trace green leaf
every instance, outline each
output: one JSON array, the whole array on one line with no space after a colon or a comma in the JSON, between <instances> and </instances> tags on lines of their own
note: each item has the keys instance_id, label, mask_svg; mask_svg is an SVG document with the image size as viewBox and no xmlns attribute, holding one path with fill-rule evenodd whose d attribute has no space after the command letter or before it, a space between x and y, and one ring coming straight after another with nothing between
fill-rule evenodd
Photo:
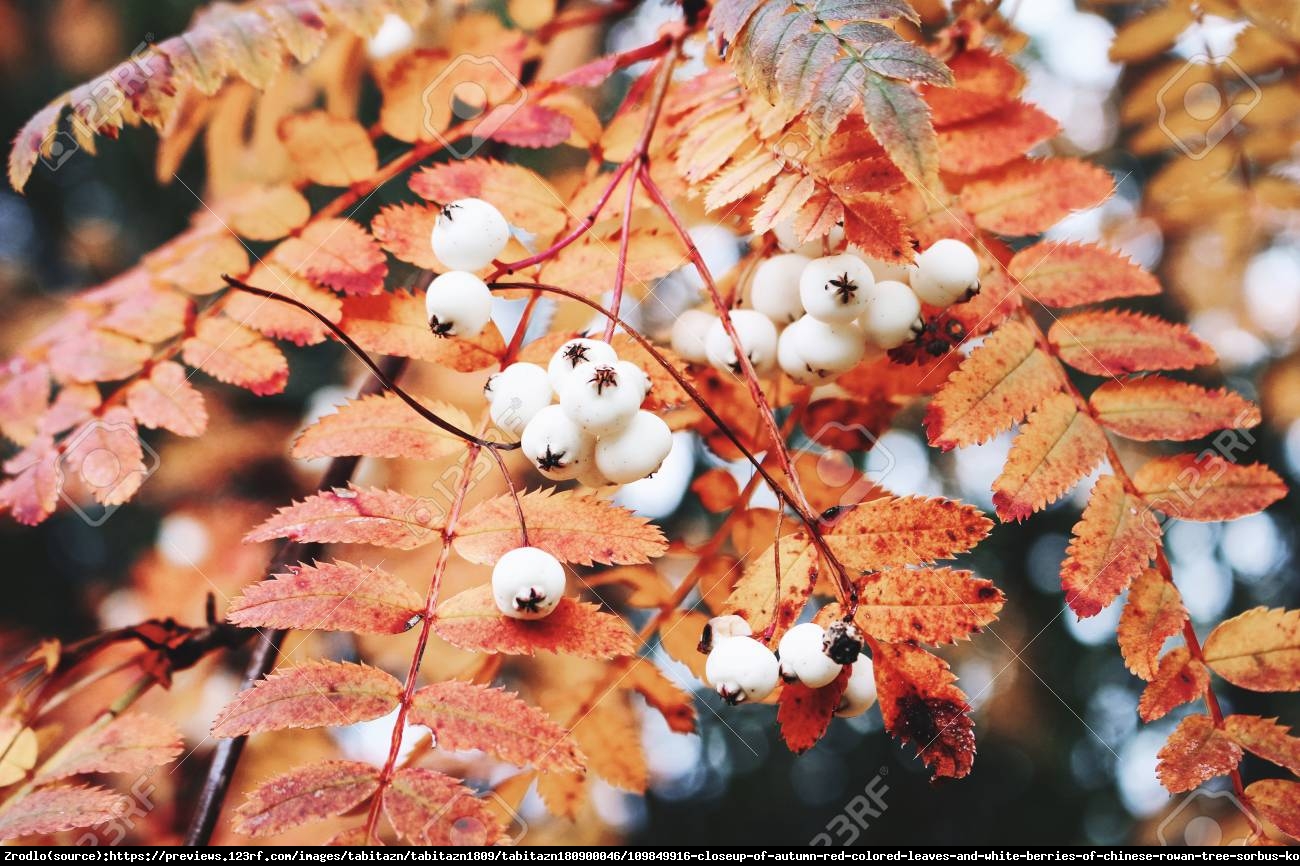
<instances>
[{"instance_id":1,"label":"green leaf","mask_svg":"<svg viewBox=\"0 0 1300 866\"><path fill-rule=\"evenodd\" d=\"M862 62L873 71L887 77L907 81L920 81L941 86L953 86L953 76L946 66L921 48L907 41L899 40L890 42L882 42L870 47L862 53Z\"/></svg>"},{"instance_id":2,"label":"green leaf","mask_svg":"<svg viewBox=\"0 0 1300 866\"><path fill-rule=\"evenodd\" d=\"M853 22L868 19L888 20L899 17L917 24L921 19L906 0L819 0L812 11L820 20L830 22Z\"/></svg>"},{"instance_id":3,"label":"green leaf","mask_svg":"<svg viewBox=\"0 0 1300 866\"><path fill-rule=\"evenodd\" d=\"M928 188L937 185L939 159L937 141L926 104L909 86L870 73L866 80L862 94L865 114L869 129L886 150L891 159L908 177L911 182Z\"/></svg>"}]
</instances>

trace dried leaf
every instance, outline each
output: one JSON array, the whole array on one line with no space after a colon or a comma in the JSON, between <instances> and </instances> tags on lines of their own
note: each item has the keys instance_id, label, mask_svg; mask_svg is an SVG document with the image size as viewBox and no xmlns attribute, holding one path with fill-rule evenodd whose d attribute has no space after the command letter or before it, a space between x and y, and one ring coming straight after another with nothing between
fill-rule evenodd
<instances>
[{"instance_id":1,"label":"dried leaf","mask_svg":"<svg viewBox=\"0 0 1300 866\"><path fill-rule=\"evenodd\" d=\"M1300 784L1291 781L1278 779L1268 779L1251 783L1245 790L1246 798L1250 806L1266 819L1292 838L1300 838Z\"/></svg>"},{"instance_id":2,"label":"dried leaf","mask_svg":"<svg viewBox=\"0 0 1300 866\"><path fill-rule=\"evenodd\" d=\"M772 640L777 641L796 622L812 594L818 578L818 553L805 531L801 530L784 537L757 556L751 559L724 605L723 613L740 615L757 632L772 628ZM774 548L779 549L780 560L779 580Z\"/></svg>"},{"instance_id":3,"label":"dried leaf","mask_svg":"<svg viewBox=\"0 0 1300 866\"><path fill-rule=\"evenodd\" d=\"M1128 494L1120 480L1111 475L1103 475L1097 481L1080 521L1075 525L1066 558L1061 567L1061 578L1067 604L1081 618L1093 616L1109 605L1146 567L1156 552L1160 529L1154 515L1138 500Z\"/></svg>"},{"instance_id":4,"label":"dried leaf","mask_svg":"<svg viewBox=\"0 0 1300 866\"><path fill-rule=\"evenodd\" d=\"M626 668L627 684L641 695L647 703L662 715L670 730L679 733L696 733L696 713L693 696L670 679L653 663L643 657L632 660L620 660L620 666Z\"/></svg>"},{"instance_id":5,"label":"dried leaf","mask_svg":"<svg viewBox=\"0 0 1300 866\"><path fill-rule=\"evenodd\" d=\"M219 381L246 389L260 396L277 394L283 391L288 379L288 366L285 357L273 343L253 331L228 318L212 317L199 320L194 336L183 341L182 358L188 364L201 370Z\"/></svg>"},{"instance_id":6,"label":"dried leaf","mask_svg":"<svg viewBox=\"0 0 1300 866\"><path fill-rule=\"evenodd\" d=\"M1236 519L1262 510L1287 494L1287 487L1278 475L1262 464L1237 464L1209 451L1198 454L1187 454L1158 458L1145 463L1134 476L1135 486L1152 508L1178 519L1198 521L1220 521Z\"/></svg>"},{"instance_id":7,"label":"dried leaf","mask_svg":"<svg viewBox=\"0 0 1300 866\"><path fill-rule=\"evenodd\" d=\"M115 407L105 411L100 418L89 421L72 433L62 444L62 454L57 470L60 485L74 485L85 490L101 505L117 505L130 501L153 469L145 464L145 456L135 421L127 409Z\"/></svg>"},{"instance_id":8,"label":"dried leaf","mask_svg":"<svg viewBox=\"0 0 1300 866\"><path fill-rule=\"evenodd\" d=\"M1204 641L1203 657L1214 672L1238 687L1263 692L1300 690L1300 611L1257 607L1219 624Z\"/></svg>"},{"instance_id":9,"label":"dried leaf","mask_svg":"<svg viewBox=\"0 0 1300 866\"><path fill-rule=\"evenodd\" d=\"M1233 392L1224 389L1212 390L1151 374L1145 378L1107 381L1094 391L1089 402L1099 423L1122 436L1139 441L1163 440L1186 441L1200 438L1217 430L1256 426L1262 418L1256 406Z\"/></svg>"},{"instance_id":10,"label":"dried leaf","mask_svg":"<svg viewBox=\"0 0 1300 866\"><path fill-rule=\"evenodd\" d=\"M378 167L378 157L366 129L355 121L331 115L322 110L288 116L280 123L279 134L295 166L313 183L329 186L345 187L365 180L373 175Z\"/></svg>"},{"instance_id":11,"label":"dried leaf","mask_svg":"<svg viewBox=\"0 0 1300 866\"><path fill-rule=\"evenodd\" d=\"M563 200L544 178L523 166L476 158L451 162L425 168L410 178L410 188L421 197L440 205L462 198L473 197L493 202L511 224L543 238L550 238L563 229L568 220Z\"/></svg>"},{"instance_id":12,"label":"dried leaf","mask_svg":"<svg viewBox=\"0 0 1300 866\"><path fill-rule=\"evenodd\" d=\"M424 606L422 598L402 580L378 568L341 562L293 565L289 571L245 588L243 594L231 602L227 620L242 627L282 629L317 629L379 634L398 634L408 630L420 619Z\"/></svg>"},{"instance_id":13,"label":"dried leaf","mask_svg":"<svg viewBox=\"0 0 1300 866\"><path fill-rule=\"evenodd\" d=\"M1096 206L1108 198L1113 192L1113 180L1105 169L1079 159L1058 157L1038 160L1025 160L1007 165L965 185L960 194L961 206L971 214L979 228L1010 236L1034 235L1047 230L1072 212Z\"/></svg>"},{"instance_id":14,"label":"dried leaf","mask_svg":"<svg viewBox=\"0 0 1300 866\"><path fill-rule=\"evenodd\" d=\"M461 372L472 372L497 365L506 348L495 325L490 324L483 333L472 339L438 337L430 330L423 300L405 289L395 292L363 297L352 296L344 299L340 327L359 345L369 352L418 359Z\"/></svg>"},{"instance_id":15,"label":"dried leaf","mask_svg":"<svg viewBox=\"0 0 1300 866\"><path fill-rule=\"evenodd\" d=\"M490 586L481 586L461 593L439 604L432 627L442 639L463 650L492 654L533 655L539 651L589 658L604 659L636 653L637 639L619 617L601 611L593 605L564 597L556 609L544 619L527 621L504 617L495 604Z\"/></svg>"},{"instance_id":16,"label":"dried leaf","mask_svg":"<svg viewBox=\"0 0 1300 866\"><path fill-rule=\"evenodd\" d=\"M126 814L133 807L128 799L104 788L87 786L56 785L38 788L8 803L6 808L0 812L0 840L4 840L33 835L54 833L75 828L93 826L115 820Z\"/></svg>"},{"instance_id":17,"label":"dried leaf","mask_svg":"<svg viewBox=\"0 0 1300 866\"><path fill-rule=\"evenodd\" d=\"M993 501L999 517L1005 521L1021 521L1060 498L1105 459L1107 443L1104 433L1089 415L1080 411L1073 397L1062 392L1050 396L1034 410L1013 443L1003 471L993 484Z\"/></svg>"},{"instance_id":18,"label":"dried leaf","mask_svg":"<svg viewBox=\"0 0 1300 866\"><path fill-rule=\"evenodd\" d=\"M827 541L837 558L847 567L861 572L874 571L890 567L948 559L972 548L989 533L992 523L975 507L944 498L904 497L871 500L852 507L835 523Z\"/></svg>"},{"instance_id":19,"label":"dried leaf","mask_svg":"<svg viewBox=\"0 0 1300 866\"><path fill-rule=\"evenodd\" d=\"M1024 86L1024 75L1009 58L985 48L971 48L956 55L947 62L955 80L952 87L923 86L922 92L931 109L935 125L941 128L992 112L1016 98Z\"/></svg>"},{"instance_id":20,"label":"dried leaf","mask_svg":"<svg viewBox=\"0 0 1300 866\"><path fill-rule=\"evenodd\" d=\"M1149 723L1163 717L1176 707L1190 702L1202 696L1209 684L1209 671L1200 660L1193 658L1186 647L1177 647L1163 657L1154 677L1144 690L1139 701L1138 713L1142 720Z\"/></svg>"},{"instance_id":21,"label":"dried leaf","mask_svg":"<svg viewBox=\"0 0 1300 866\"><path fill-rule=\"evenodd\" d=\"M446 518L445 504L432 497L418 497L395 491L351 486L318 493L282 509L244 536L247 543L285 537L300 542L337 543L362 543L405 550L422 546L438 539Z\"/></svg>"},{"instance_id":22,"label":"dried leaf","mask_svg":"<svg viewBox=\"0 0 1300 866\"><path fill-rule=\"evenodd\" d=\"M311 207L305 197L290 185L253 188L216 202L212 206L214 211L232 231L250 240L261 241L278 240L307 223L311 216Z\"/></svg>"},{"instance_id":23,"label":"dried leaf","mask_svg":"<svg viewBox=\"0 0 1300 866\"><path fill-rule=\"evenodd\" d=\"M1185 326L1142 314L1113 310L1076 313L1056 320L1050 329L1048 337L1061 359L1077 369L1095 376L1114 377L1140 371L1190 369L1215 362L1215 351Z\"/></svg>"},{"instance_id":24,"label":"dried leaf","mask_svg":"<svg viewBox=\"0 0 1300 866\"><path fill-rule=\"evenodd\" d=\"M1225 733L1244 749L1270 762L1287 769L1294 773L1300 772L1300 738L1291 735L1289 727L1279 723L1275 717L1267 719L1251 715L1230 715L1225 720Z\"/></svg>"},{"instance_id":25,"label":"dried leaf","mask_svg":"<svg viewBox=\"0 0 1300 866\"><path fill-rule=\"evenodd\" d=\"M519 498L527 527L529 544L547 551L562 561L575 565L644 563L666 552L667 544L661 531L646 519L593 494L573 491L544 490L523 493ZM480 503L463 516L458 526L454 546L457 553L471 562L493 564L505 553L521 545L519 521L514 499L507 494Z\"/></svg>"},{"instance_id":26,"label":"dried leaf","mask_svg":"<svg viewBox=\"0 0 1300 866\"><path fill-rule=\"evenodd\" d=\"M1006 598L991 581L978 578L968 571L945 568L893 568L874 574L868 574L859 583L859 604L854 621L868 635L893 643L914 642L942 644L965 640L996 619Z\"/></svg>"},{"instance_id":27,"label":"dried leaf","mask_svg":"<svg viewBox=\"0 0 1300 866\"><path fill-rule=\"evenodd\" d=\"M1058 134L1059 126L1051 117L1033 106L1020 101L1015 101L986 114L942 128L938 132L940 168L947 172L973 174L1003 165L1019 158L1027 151Z\"/></svg>"},{"instance_id":28,"label":"dried leaf","mask_svg":"<svg viewBox=\"0 0 1300 866\"><path fill-rule=\"evenodd\" d=\"M1161 289L1155 277L1121 254L1094 245L1068 242L1043 242L1017 252L1008 265L1008 270L1024 294L1041 304L1061 308L1127 297L1157 295Z\"/></svg>"},{"instance_id":29,"label":"dried leaf","mask_svg":"<svg viewBox=\"0 0 1300 866\"><path fill-rule=\"evenodd\" d=\"M398 771L383 794L383 810L400 836L413 845L435 845L478 846L498 844L507 838L496 814L468 788L455 779L430 769L418 767L408 767Z\"/></svg>"},{"instance_id":30,"label":"dried leaf","mask_svg":"<svg viewBox=\"0 0 1300 866\"><path fill-rule=\"evenodd\" d=\"M851 670L846 666L832 683L820 688L813 689L799 682L784 684L780 691L777 718L782 736L791 752L800 754L812 748L826 732L842 697Z\"/></svg>"},{"instance_id":31,"label":"dried leaf","mask_svg":"<svg viewBox=\"0 0 1300 866\"><path fill-rule=\"evenodd\" d=\"M208 417L203 396L190 382L184 368L173 361L162 361L154 366L147 377L138 379L129 386L126 392L127 407L141 425L151 428L162 428L181 436L195 437L203 434L207 427Z\"/></svg>"},{"instance_id":32,"label":"dried leaf","mask_svg":"<svg viewBox=\"0 0 1300 866\"><path fill-rule=\"evenodd\" d=\"M102 727L91 728L76 737L60 750L57 757L42 769L39 778L42 783L70 776L89 773L139 773L172 761L183 751L183 741L180 733L171 722L143 712L129 712L114 718Z\"/></svg>"},{"instance_id":33,"label":"dried leaf","mask_svg":"<svg viewBox=\"0 0 1300 866\"><path fill-rule=\"evenodd\" d=\"M60 381L83 382L114 381L128 378L142 369L152 356L152 350L148 344L107 330L93 328L87 331L78 329L52 345L49 350L49 365L56 379Z\"/></svg>"},{"instance_id":34,"label":"dried leaf","mask_svg":"<svg viewBox=\"0 0 1300 866\"><path fill-rule=\"evenodd\" d=\"M427 421L395 394L384 393L362 397L344 404L333 414L323 416L302 432L294 443L292 453L299 458L358 456L435 460L458 452L464 448L464 441ZM473 424L462 410L445 403L434 403L428 408L443 419L462 430L468 430Z\"/></svg>"},{"instance_id":35,"label":"dried leaf","mask_svg":"<svg viewBox=\"0 0 1300 866\"><path fill-rule=\"evenodd\" d=\"M377 791L379 786L379 768L355 761L329 760L296 768L261 784L248 794L246 801L235 811L233 823L236 832L257 837L275 835L307 823L341 815L365 801Z\"/></svg>"},{"instance_id":36,"label":"dried leaf","mask_svg":"<svg viewBox=\"0 0 1300 866\"><path fill-rule=\"evenodd\" d=\"M1166 789L1173 793L1190 791L1206 780L1229 773L1236 768L1242 757L1242 749L1216 727L1211 719L1204 715L1192 715L1184 718L1158 754L1157 776Z\"/></svg>"},{"instance_id":37,"label":"dried leaf","mask_svg":"<svg viewBox=\"0 0 1300 866\"><path fill-rule=\"evenodd\" d=\"M577 771L584 769L584 760L565 729L551 720L540 710L530 706L507 690L455 681L447 681L426 686L414 693L410 716L412 722L429 727L434 732L437 748L444 750L483 750L500 759L519 766L531 766L540 770Z\"/></svg>"},{"instance_id":38,"label":"dried leaf","mask_svg":"<svg viewBox=\"0 0 1300 866\"><path fill-rule=\"evenodd\" d=\"M913 645L879 643L873 658L880 707L886 730L900 742L913 744L923 762L932 769L934 778L963 778L971 772L975 754L975 742L970 709L965 696L955 684L955 677L943 659Z\"/></svg>"},{"instance_id":39,"label":"dried leaf","mask_svg":"<svg viewBox=\"0 0 1300 866\"><path fill-rule=\"evenodd\" d=\"M1118 642L1128 670L1147 681L1155 678L1159 654L1167 639L1179 633L1189 617L1177 587L1154 569L1145 569L1132 583L1118 626Z\"/></svg>"},{"instance_id":40,"label":"dried leaf","mask_svg":"<svg viewBox=\"0 0 1300 866\"><path fill-rule=\"evenodd\" d=\"M221 738L292 728L336 727L377 718L392 710L397 704L402 685L393 677L380 669L363 665L320 660L278 670L235 696L217 716L212 725L212 735Z\"/></svg>"},{"instance_id":41,"label":"dried leaf","mask_svg":"<svg viewBox=\"0 0 1300 866\"><path fill-rule=\"evenodd\" d=\"M370 223L371 233L380 246L399 259L426 270L437 270L442 266L432 251L431 236L438 214L438 208L408 203L399 203L382 207Z\"/></svg>"}]
</instances>

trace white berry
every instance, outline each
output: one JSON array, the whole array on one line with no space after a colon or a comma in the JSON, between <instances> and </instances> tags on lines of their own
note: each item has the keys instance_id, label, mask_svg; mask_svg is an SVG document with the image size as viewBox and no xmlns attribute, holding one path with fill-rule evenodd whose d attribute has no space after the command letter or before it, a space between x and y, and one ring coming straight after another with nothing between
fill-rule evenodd
<instances>
[{"instance_id":1,"label":"white berry","mask_svg":"<svg viewBox=\"0 0 1300 866\"><path fill-rule=\"evenodd\" d=\"M671 344L674 351L686 362L702 364L709 362L706 347L706 341L709 330L718 317L702 310L693 309L683 312L674 322L671 333Z\"/></svg>"},{"instance_id":2,"label":"white berry","mask_svg":"<svg viewBox=\"0 0 1300 866\"><path fill-rule=\"evenodd\" d=\"M589 448L590 457L581 461L576 479L582 486L594 489L610 486L612 482L601 473L595 461L594 456L597 438L588 434L584 440L584 447Z\"/></svg>"},{"instance_id":3,"label":"white berry","mask_svg":"<svg viewBox=\"0 0 1300 866\"><path fill-rule=\"evenodd\" d=\"M475 198L465 198L444 205L436 219L431 238L432 248L438 259L449 268L454 270L477 271L487 267L504 249L510 237L509 225L499 210L488 202Z\"/></svg>"},{"instance_id":4,"label":"white berry","mask_svg":"<svg viewBox=\"0 0 1300 866\"><path fill-rule=\"evenodd\" d=\"M761 701L775 690L779 680L779 664L774 654L762 643L750 637L736 636L716 639L706 661L705 672L706 680L725 701L732 705L747 701Z\"/></svg>"},{"instance_id":5,"label":"white berry","mask_svg":"<svg viewBox=\"0 0 1300 866\"><path fill-rule=\"evenodd\" d=\"M550 553L535 547L522 547L506 552L494 566L492 577L493 596L499 610L506 616L519 619L540 619L550 614L556 607L564 595L566 579L563 565Z\"/></svg>"},{"instance_id":6,"label":"white berry","mask_svg":"<svg viewBox=\"0 0 1300 866\"><path fill-rule=\"evenodd\" d=\"M595 462L600 473L612 484L625 484L642 479L657 471L672 449L673 439L671 430L660 417L650 412L638 411L622 429L612 434L599 436L595 450Z\"/></svg>"},{"instance_id":7,"label":"white berry","mask_svg":"<svg viewBox=\"0 0 1300 866\"><path fill-rule=\"evenodd\" d=\"M861 654L852 665L844 693L835 714L841 717L850 717L861 715L873 706L877 697L873 663L866 654Z\"/></svg>"},{"instance_id":8,"label":"white berry","mask_svg":"<svg viewBox=\"0 0 1300 866\"><path fill-rule=\"evenodd\" d=\"M777 254L763 261L756 269L750 291L750 304L753 309L764 314L775 323L788 324L801 316L804 311L799 288L801 274L810 261L809 257L794 253Z\"/></svg>"},{"instance_id":9,"label":"white berry","mask_svg":"<svg viewBox=\"0 0 1300 866\"><path fill-rule=\"evenodd\" d=\"M791 324L781 335L780 349L784 358L783 369L797 381L808 383L830 379L853 368L865 356L866 336L860 327L853 322L839 323L828 323L808 315ZM802 362L802 373L798 370Z\"/></svg>"},{"instance_id":10,"label":"white berry","mask_svg":"<svg viewBox=\"0 0 1300 866\"><path fill-rule=\"evenodd\" d=\"M788 682L798 681L810 688L820 688L834 681L843 667L829 658L824 650L825 630L817 623L807 622L795 626L786 632L779 643L780 671L783 678Z\"/></svg>"},{"instance_id":11,"label":"white berry","mask_svg":"<svg viewBox=\"0 0 1300 866\"><path fill-rule=\"evenodd\" d=\"M585 457L590 457L586 436L578 425L557 405L550 405L540 410L524 427L521 439L521 449L542 475L556 481L568 480L577 477Z\"/></svg>"},{"instance_id":12,"label":"white berry","mask_svg":"<svg viewBox=\"0 0 1300 866\"><path fill-rule=\"evenodd\" d=\"M450 271L434 278L426 293L426 312L430 327L436 336L471 338L481 333L491 319L492 294L485 283L474 274L464 271Z\"/></svg>"},{"instance_id":13,"label":"white berry","mask_svg":"<svg viewBox=\"0 0 1300 866\"><path fill-rule=\"evenodd\" d=\"M911 283L916 294L925 303L941 307L949 306L964 297L968 290L978 289L980 265L976 255L968 245L955 239L943 239L936 242L918 256Z\"/></svg>"},{"instance_id":14,"label":"white berry","mask_svg":"<svg viewBox=\"0 0 1300 866\"><path fill-rule=\"evenodd\" d=\"M731 323L747 356L755 370L760 373L772 368L776 360L777 336L776 328L771 319L757 311L740 309L729 312ZM719 368L739 373L740 365L732 342L720 318L711 327L706 339L706 348L710 363Z\"/></svg>"},{"instance_id":15,"label":"white berry","mask_svg":"<svg viewBox=\"0 0 1300 866\"><path fill-rule=\"evenodd\" d=\"M911 269L908 265L884 261L870 256L858 248L850 246L847 252L863 260L871 271L876 281L890 280L902 282L910 281Z\"/></svg>"},{"instance_id":16,"label":"white berry","mask_svg":"<svg viewBox=\"0 0 1300 866\"><path fill-rule=\"evenodd\" d=\"M581 364L587 362L603 365L614 365L618 360L617 354L611 345L603 341L580 337L568 340L557 349L548 363L547 371L552 389L558 394L571 373Z\"/></svg>"},{"instance_id":17,"label":"white berry","mask_svg":"<svg viewBox=\"0 0 1300 866\"><path fill-rule=\"evenodd\" d=\"M877 284L870 294L866 311L860 320L863 329L874 344L884 349L891 349L911 339L920 316L921 306L916 294L905 284L893 281L884 281Z\"/></svg>"},{"instance_id":18,"label":"white berry","mask_svg":"<svg viewBox=\"0 0 1300 866\"><path fill-rule=\"evenodd\" d=\"M775 225L773 232L779 247L783 250L789 252L796 252L811 258L823 255L825 249L837 249L844 242L845 236L843 227L839 225L833 226L825 238L817 237L801 243L797 240L792 219Z\"/></svg>"},{"instance_id":19,"label":"white berry","mask_svg":"<svg viewBox=\"0 0 1300 866\"><path fill-rule=\"evenodd\" d=\"M865 310L868 294L876 282L868 266L858 257L848 254L813 259L802 272L799 285L802 304L808 314L827 322L848 322Z\"/></svg>"},{"instance_id":20,"label":"white berry","mask_svg":"<svg viewBox=\"0 0 1300 866\"><path fill-rule=\"evenodd\" d=\"M502 431L515 438L519 437L536 415L551 404L552 394L546 370L538 365L529 363L515 363L489 378L484 390L489 402L489 413L492 420Z\"/></svg>"},{"instance_id":21,"label":"white berry","mask_svg":"<svg viewBox=\"0 0 1300 866\"><path fill-rule=\"evenodd\" d=\"M625 368L620 370L619 364L595 364L588 362L579 365L569 376L560 391L560 404L564 411L584 432L598 436L614 433L629 423L638 410L645 396L644 373L636 369L637 375L628 375Z\"/></svg>"}]
</instances>

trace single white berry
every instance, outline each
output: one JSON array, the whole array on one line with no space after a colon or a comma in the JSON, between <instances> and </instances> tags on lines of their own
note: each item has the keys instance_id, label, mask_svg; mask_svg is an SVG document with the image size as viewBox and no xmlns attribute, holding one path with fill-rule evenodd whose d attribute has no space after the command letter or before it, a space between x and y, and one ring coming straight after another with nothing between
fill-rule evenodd
<instances>
[{"instance_id":1,"label":"single white berry","mask_svg":"<svg viewBox=\"0 0 1300 866\"><path fill-rule=\"evenodd\" d=\"M969 246L957 239L940 239L918 256L910 284L921 301L934 306L946 307L963 298L969 290L978 289L980 266L977 256Z\"/></svg>"},{"instance_id":2,"label":"single white berry","mask_svg":"<svg viewBox=\"0 0 1300 866\"><path fill-rule=\"evenodd\" d=\"M550 553L535 547L522 547L506 552L494 566L492 577L493 596L499 610L508 617L532 620L544 618L554 610L564 595L566 579L563 565Z\"/></svg>"},{"instance_id":3,"label":"single white berry","mask_svg":"<svg viewBox=\"0 0 1300 866\"><path fill-rule=\"evenodd\" d=\"M706 348L706 341L709 330L718 317L702 310L692 309L681 313L673 324L671 335L671 344L674 351L685 361L699 364L708 363L708 356Z\"/></svg>"},{"instance_id":4,"label":"single white berry","mask_svg":"<svg viewBox=\"0 0 1300 866\"><path fill-rule=\"evenodd\" d=\"M540 410L524 427L521 439L521 449L542 475L556 481L575 479L582 466L584 458L590 459L591 451L594 446L576 423L557 405L550 405Z\"/></svg>"},{"instance_id":5,"label":"single white berry","mask_svg":"<svg viewBox=\"0 0 1300 866\"><path fill-rule=\"evenodd\" d=\"M600 473L612 484L627 484L644 478L657 471L672 449L673 437L669 426L658 416L650 412L638 411L622 429L614 433L600 436L595 447L595 462Z\"/></svg>"},{"instance_id":6,"label":"single white berry","mask_svg":"<svg viewBox=\"0 0 1300 866\"><path fill-rule=\"evenodd\" d=\"M776 328L771 319L756 310L730 310L731 323L747 356L755 370L760 373L771 369L775 362L778 335ZM733 344L720 318L711 327L706 339L706 348L710 363L719 368L739 373L740 365Z\"/></svg>"},{"instance_id":7,"label":"single white berry","mask_svg":"<svg viewBox=\"0 0 1300 866\"><path fill-rule=\"evenodd\" d=\"M756 269L750 290L750 304L754 310L761 312L777 324L788 324L803 315L804 310L800 295L800 276L810 261L809 257L794 253L784 253L765 259Z\"/></svg>"},{"instance_id":8,"label":"single white berry","mask_svg":"<svg viewBox=\"0 0 1300 866\"><path fill-rule=\"evenodd\" d=\"M840 673L842 666L829 658L824 650L825 632L823 627L815 623L808 622L794 626L785 633L779 643L778 650L782 678L789 682L797 681L811 688L820 688L832 682Z\"/></svg>"},{"instance_id":9,"label":"single white berry","mask_svg":"<svg viewBox=\"0 0 1300 866\"><path fill-rule=\"evenodd\" d=\"M539 412L550 406L553 397L546 370L538 365L529 363L515 363L489 378L484 390L489 402L489 413L492 420L501 430L517 439Z\"/></svg>"},{"instance_id":10,"label":"single white berry","mask_svg":"<svg viewBox=\"0 0 1300 866\"><path fill-rule=\"evenodd\" d=\"M877 284L870 294L866 311L860 320L863 329L874 344L884 349L890 349L900 345L913 337L921 310L920 302L913 290L903 283L891 281L884 281Z\"/></svg>"},{"instance_id":11,"label":"single white berry","mask_svg":"<svg viewBox=\"0 0 1300 866\"><path fill-rule=\"evenodd\" d=\"M779 352L783 359L782 368L797 381L807 384L830 379L853 368L862 360L866 349L866 335L855 322L828 323L807 315L787 327L780 337Z\"/></svg>"},{"instance_id":12,"label":"single white berry","mask_svg":"<svg viewBox=\"0 0 1300 866\"><path fill-rule=\"evenodd\" d=\"M426 293L426 312L430 328L436 336L471 338L481 333L491 319L492 295L486 284L475 275L466 271L450 271L434 278Z\"/></svg>"},{"instance_id":13,"label":"single white berry","mask_svg":"<svg viewBox=\"0 0 1300 866\"><path fill-rule=\"evenodd\" d=\"M844 693L835 714L841 717L850 717L861 715L874 705L877 695L873 663L866 654L861 654L852 665Z\"/></svg>"},{"instance_id":14,"label":"single white berry","mask_svg":"<svg viewBox=\"0 0 1300 866\"><path fill-rule=\"evenodd\" d=\"M809 315L827 322L848 322L861 314L866 307L867 297L875 282L869 267L858 257L848 254L841 254L812 260L804 269L800 278L799 288L802 305Z\"/></svg>"},{"instance_id":15,"label":"single white berry","mask_svg":"<svg viewBox=\"0 0 1300 866\"><path fill-rule=\"evenodd\" d=\"M884 261L870 256L856 247L850 246L848 252L864 261L872 273L877 282L888 280L903 282L909 282L911 275L911 266L904 264Z\"/></svg>"},{"instance_id":16,"label":"single white berry","mask_svg":"<svg viewBox=\"0 0 1300 866\"><path fill-rule=\"evenodd\" d=\"M579 365L569 376L560 391L560 405L564 411L584 432L599 436L613 433L623 428L636 415L645 396L644 373L633 365L637 375L628 375L626 368L620 369L619 364L595 364L588 362Z\"/></svg>"},{"instance_id":17,"label":"single white berry","mask_svg":"<svg viewBox=\"0 0 1300 866\"><path fill-rule=\"evenodd\" d=\"M552 389L558 394L571 373L580 365L587 362L603 365L614 365L618 360L617 353L610 344L599 340L579 337L568 340L557 349L548 363L547 371Z\"/></svg>"},{"instance_id":18,"label":"single white berry","mask_svg":"<svg viewBox=\"0 0 1300 866\"><path fill-rule=\"evenodd\" d=\"M772 693L779 682L779 664L774 654L762 643L750 637L737 636L718 639L715 635L713 646L706 660L705 672L706 680L725 701L732 705L747 701L760 701Z\"/></svg>"},{"instance_id":19,"label":"single white berry","mask_svg":"<svg viewBox=\"0 0 1300 866\"><path fill-rule=\"evenodd\" d=\"M509 225L499 210L488 202L475 198L465 198L445 204L439 213L432 231L431 242L435 255L447 268L455 270L478 271L488 266L504 249L510 237Z\"/></svg>"},{"instance_id":20,"label":"single white berry","mask_svg":"<svg viewBox=\"0 0 1300 866\"><path fill-rule=\"evenodd\" d=\"M813 258L824 255L826 250L836 250L843 244L845 237L844 228L840 225L835 225L825 237L817 237L801 243L797 239L792 219L776 225L772 230L780 248L785 251L798 253Z\"/></svg>"}]
</instances>

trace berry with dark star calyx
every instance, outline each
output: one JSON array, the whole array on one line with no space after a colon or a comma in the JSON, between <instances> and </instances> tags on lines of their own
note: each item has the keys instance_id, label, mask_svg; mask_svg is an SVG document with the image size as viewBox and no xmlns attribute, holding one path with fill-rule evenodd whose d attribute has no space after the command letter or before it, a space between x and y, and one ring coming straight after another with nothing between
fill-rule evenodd
<instances>
[{"instance_id":1,"label":"berry with dark star calyx","mask_svg":"<svg viewBox=\"0 0 1300 866\"><path fill-rule=\"evenodd\" d=\"M466 198L448 203L441 208L432 231L431 242L434 253L443 264L452 270L478 271L488 266L503 251L509 240L510 234L509 224L497 208L485 201L475 198Z\"/></svg>"},{"instance_id":2,"label":"berry with dark star calyx","mask_svg":"<svg viewBox=\"0 0 1300 866\"><path fill-rule=\"evenodd\" d=\"M435 278L427 289L425 300L426 312L431 331L437 336L446 337L472 338L481 333L491 319L492 298L490 291L484 282L473 274L465 271L450 271Z\"/></svg>"},{"instance_id":3,"label":"berry with dark star calyx","mask_svg":"<svg viewBox=\"0 0 1300 866\"><path fill-rule=\"evenodd\" d=\"M540 619L550 614L563 598L566 582L564 567L552 554L535 547L522 547L506 552L493 567L492 586L494 600L499 610L506 616L518 619Z\"/></svg>"},{"instance_id":4,"label":"berry with dark star calyx","mask_svg":"<svg viewBox=\"0 0 1300 866\"><path fill-rule=\"evenodd\" d=\"M869 295L876 282L868 266L859 257L849 254L841 254L811 260L801 273L799 287L801 302L807 314L829 323L849 322L866 310Z\"/></svg>"}]
</instances>

